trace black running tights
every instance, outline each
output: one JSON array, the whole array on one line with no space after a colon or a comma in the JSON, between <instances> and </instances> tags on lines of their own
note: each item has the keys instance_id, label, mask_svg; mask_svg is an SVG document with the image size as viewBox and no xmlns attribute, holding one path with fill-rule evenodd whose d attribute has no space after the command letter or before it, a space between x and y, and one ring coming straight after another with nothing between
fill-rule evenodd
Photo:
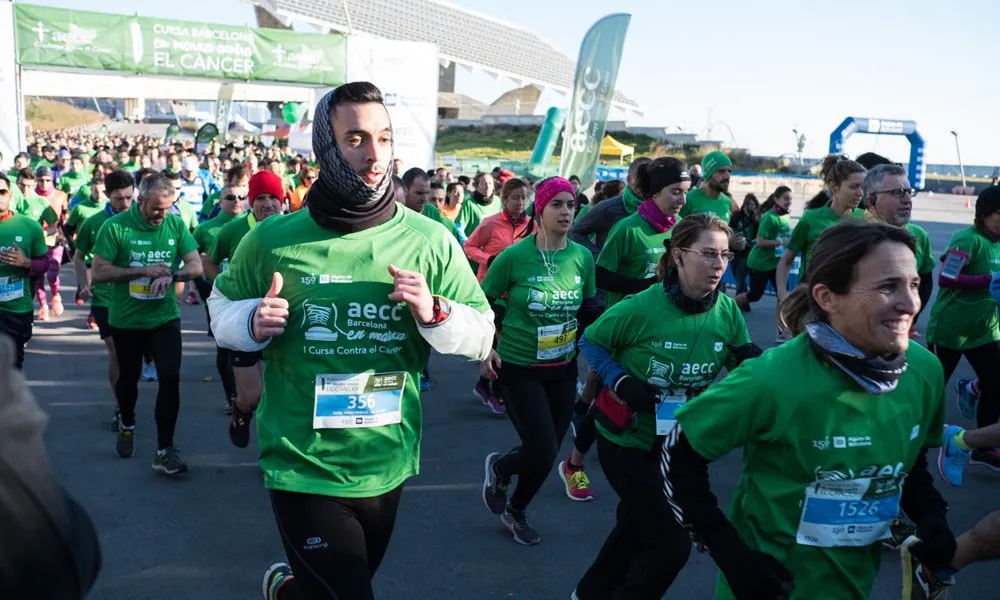
<instances>
[{"instance_id":1,"label":"black running tights","mask_svg":"<svg viewBox=\"0 0 1000 600\"><path fill-rule=\"evenodd\" d=\"M985 345L963 350L955 350L942 347L938 345L930 345L930 349L940 359L944 372L945 382L949 381L963 354L979 379L980 395L977 410L976 420L979 427L985 427L997 423L1000 418L1000 368L1000 342L993 342Z\"/></svg>"},{"instance_id":2,"label":"black running tights","mask_svg":"<svg viewBox=\"0 0 1000 600\"><path fill-rule=\"evenodd\" d=\"M270 495L273 511L288 562L295 577L281 587L277 596L278 600L375 600L371 581L384 556L393 530L402 490L400 486L380 496L349 499L271 490Z\"/></svg>"}]
</instances>

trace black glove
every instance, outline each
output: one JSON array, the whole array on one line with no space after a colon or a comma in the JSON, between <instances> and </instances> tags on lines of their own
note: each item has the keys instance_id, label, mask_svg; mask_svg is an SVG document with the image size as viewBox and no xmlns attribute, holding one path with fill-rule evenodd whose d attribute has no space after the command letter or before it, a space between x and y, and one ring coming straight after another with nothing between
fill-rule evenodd
<instances>
[{"instance_id":1,"label":"black glove","mask_svg":"<svg viewBox=\"0 0 1000 600\"><path fill-rule=\"evenodd\" d=\"M658 393L656 389L647 383L639 380L631 376L626 375L618 380L615 386L614 392L621 400L627 404L632 411L637 412L645 412L650 413L655 411L656 405L659 401Z\"/></svg>"},{"instance_id":2,"label":"black glove","mask_svg":"<svg viewBox=\"0 0 1000 600\"><path fill-rule=\"evenodd\" d=\"M738 346L732 345L727 345L728 351L737 360L737 365L741 364L746 360L758 357L763 354L763 349L751 342L750 343Z\"/></svg>"},{"instance_id":3,"label":"black glove","mask_svg":"<svg viewBox=\"0 0 1000 600\"><path fill-rule=\"evenodd\" d=\"M764 552L744 548L741 552L734 553L723 560L716 558L718 566L723 573L736 600L784 600L790 597L794 590L794 575L774 557Z\"/></svg>"},{"instance_id":4,"label":"black glove","mask_svg":"<svg viewBox=\"0 0 1000 600\"><path fill-rule=\"evenodd\" d=\"M945 519L934 519L923 523L919 523L917 527L917 536L921 541L912 546L911 553L916 556L922 565L932 571L943 569L950 567L957 549L957 542Z\"/></svg>"}]
</instances>

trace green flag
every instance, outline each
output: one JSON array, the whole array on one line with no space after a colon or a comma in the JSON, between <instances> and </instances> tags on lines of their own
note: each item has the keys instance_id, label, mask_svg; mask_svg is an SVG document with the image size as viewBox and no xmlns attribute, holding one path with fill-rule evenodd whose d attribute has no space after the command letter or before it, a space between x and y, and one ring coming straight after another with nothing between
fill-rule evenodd
<instances>
[{"instance_id":1,"label":"green flag","mask_svg":"<svg viewBox=\"0 0 1000 600\"><path fill-rule=\"evenodd\" d=\"M594 181L601 143L605 134L608 114L613 97L624 43L631 17L627 14L612 14L603 18L593 25L582 41L574 82L574 91L564 134L560 173L565 178L575 174L581 179L581 189L587 189Z\"/></svg>"},{"instance_id":2,"label":"green flag","mask_svg":"<svg viewBox=\"0 0 1000 600\"><path fill-rule=\"evenodd\" d=\"M202 154L211 142L219 136L219 131L214 123L204 123L198 130L195 136L195 150L196 154Z\"/></svg>"}]
</instances>

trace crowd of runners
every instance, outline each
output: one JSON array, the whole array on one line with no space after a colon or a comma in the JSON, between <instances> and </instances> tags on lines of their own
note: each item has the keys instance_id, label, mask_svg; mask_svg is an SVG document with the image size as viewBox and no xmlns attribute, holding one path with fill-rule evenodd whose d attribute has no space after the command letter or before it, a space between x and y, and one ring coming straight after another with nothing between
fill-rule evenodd
<instances>
[{"instance_id":1,"label":"crowd of runners","mask_svg":"<svg viewBox=\"0 0 1000 600\"><path fill-rule=\"evenodd\" d=\"M661 598L695 551L708 552L720 569L716 598L868 598L884 545L902 549L925 596L940 599L963 566L1000 557L1000 512L956 538L947 523L947 505L930 476L935 464L945 482L959 487L967 463L1000 473L1000 379L993 370L1000 358L1000 187L988 187L976 199L974 219L943 248L932 249L927 232L910 221L915 195L901 166L877 155L827 157L821 166L824 189L793 224L791 189L777 186L762 203L751 195L737 202L729 190L733 162L717 150L690 167L673 157L635 159L624 182L603 182L588 199L575 177L532 180L501 169L468 177L404 166L394 155L392 128L379 89L359 81L332 90L316 107L312 156L256 145L212 145L198 153L190 142L61 133L39 134L0 182L0 331L14 340L20 369L36 322L62 314L60 267L71 263L78 283L74 302L90 306L88 323L106 345L113 452L125 460L149 446L152 468L172 478L189 470L173 442L181 404L181 302L205 305L232 445L248 448L256 424L260 470L287 559L265 570L264 600L372 599L371 581L388 546L406 480L418 473L422 418L420 395L432 386L427 364L431 351L479 362L479 377L467 383L478 400L512 424L521 443L507 450L484 449L482 501L517 543L534 546L544 538L529 515L532 500L554 470L572 501L594 500L585 463L591 448L618 501L614 528L570 595L579 600ZM713 495L708 464L741 447L744 469L728 516ZM777 298L774 340L752 340L744 316L769 289ZM977 425L968 430L944 422L945 387L963 355L978 378L954 382L963 416ZM140 380L156 380L155 435L135 428ZM917 316L930 303L926 348L915 342ZM727 270L737 278L734 297L723 289ZM574 439L568 456L559 451L570 429ZM798 258L798 285L788 286Z\"/></svg>"}]
</instances>

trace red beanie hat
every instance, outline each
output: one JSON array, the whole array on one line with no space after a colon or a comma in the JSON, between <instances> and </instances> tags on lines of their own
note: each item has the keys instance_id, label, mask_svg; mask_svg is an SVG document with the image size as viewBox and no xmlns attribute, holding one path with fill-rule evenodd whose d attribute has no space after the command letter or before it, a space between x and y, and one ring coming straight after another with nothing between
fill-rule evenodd
<instances>
[{"instance_id":1,"label":"red beanie hat","mask_svg":"<svg viewBox=\"0 0 1000 600\"><path fill-rule=\"evenodd\" d=\"M255 198L261 194L271 194L280 200L284 198L284 186L280 177L270 171L258 171L249 179L249 189L248 198L251 208Z\"/></svg>"}]
</instances>

